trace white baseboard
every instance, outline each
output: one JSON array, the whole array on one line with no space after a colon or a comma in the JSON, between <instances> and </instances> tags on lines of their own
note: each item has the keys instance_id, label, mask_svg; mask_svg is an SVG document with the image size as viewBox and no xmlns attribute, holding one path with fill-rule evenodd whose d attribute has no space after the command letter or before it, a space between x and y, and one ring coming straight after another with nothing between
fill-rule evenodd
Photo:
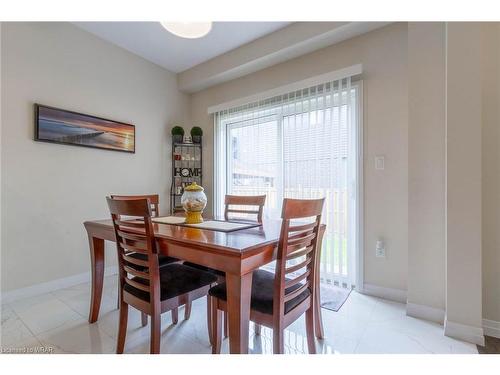
<instances>
[{"instance_id":1,"label":"white baseboard","mask_svg":"<svg viewBox=\"0 0 500 375\"><path fill-rule=\"evenodd\" d=\"M369 295L402 303L406 303L407 297L407 292L404 290L389 288L381 287L376 285L370 284L365 283L362 289L358 289L359 292Z\"/></svg>"},{"instance_id":2,"label":"white baseboard","mask_svg":"<svg viewBox=\"0 0 500 375\"><path fill-rule=\"evenodd\" d=\"M444 334L447 336L472 343L477 345L484 346L484 333L483 328L466 325L450 321L445 317L444 330Z\"/></svg>"},{"instance_id":3,"label":"white baseboard","mask_svg":"<svg viewBox=\"0 0 500 375\"><path fill-rule=\"evenodd\" d=\"M500 321L496 321L485 319L483 319L483 326L484 334L491 337L500 338Z\"/></svg>"},{"instance_id":4,"label":"white baseboard","mask_svg":"<svg viewBox=\"0 0 500 375\"><path fill-rule=\"evenodd\" d=\"M444 324L445 314L445 309L439 309L424 305L416 304L407 302L407 315L413 317L426 320L431 321L438 323L442 325Z\"/></svg>"},{"instance_id":5,"label":"white baseboard","mask_svg":"<svg viewBox=\"0 0 500 375\"><path fill-rule=\"evenodd\" d=\"M91 281L91 276L90 272L85 273L79 274L64 278L58 279L43 283L38 284L23 288L1 293L1 303L6 304L21 299L35 296L66 288ZM117 274L117 266L110 266L105 268L105 276Z\"/></svg>"}]
</instances>

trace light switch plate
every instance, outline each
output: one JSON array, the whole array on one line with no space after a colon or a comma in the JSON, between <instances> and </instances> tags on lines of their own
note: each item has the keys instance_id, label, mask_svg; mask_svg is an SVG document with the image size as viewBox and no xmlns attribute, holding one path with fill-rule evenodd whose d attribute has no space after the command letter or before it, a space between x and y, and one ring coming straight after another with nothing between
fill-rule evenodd
<instances>
[{"instance_id":1,"label":"light switch plate","mask_svg":"<svg viewBox=\"0 0 500 375\"><path fill-rule=\"evenodd\" d=\"M375 169L378 170L384 170L385 168L385 157L380 155L379 156L375 156Z\"/></svg>"},{"instance_id":2,"label":"light switch plate","mask_svg":"<svg viewBox=\"0 0 500 375\"><path fill-rule=\"evenodd\" d=\"M379 239L376 243L376 249L375 254L377 258L385 258L386 254L385 244L384 241Z\"/></svg>"}]
</instances>

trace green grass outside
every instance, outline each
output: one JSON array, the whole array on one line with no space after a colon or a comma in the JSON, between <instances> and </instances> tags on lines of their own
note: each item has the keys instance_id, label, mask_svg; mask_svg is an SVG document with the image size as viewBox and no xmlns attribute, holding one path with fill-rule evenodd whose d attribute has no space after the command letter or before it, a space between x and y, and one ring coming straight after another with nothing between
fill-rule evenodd
<instances>
[{"instance_id":1,"label":"green grass outside","mask_svg":"<svg viewBox=\"0 0 500 375\"><path fill-rule=\"evenodd\" d=\"M334 264L339 264L339 251L341 251L342 257L342 269L344 274L348 273L347 272L347 238L335 235L329 236L325 234L321 255L321 263L325 263L328 270L332 262L332 256L334 260ZM340 271L337 269L332 270L337 273Z\"/></svg>"}]
</instances>

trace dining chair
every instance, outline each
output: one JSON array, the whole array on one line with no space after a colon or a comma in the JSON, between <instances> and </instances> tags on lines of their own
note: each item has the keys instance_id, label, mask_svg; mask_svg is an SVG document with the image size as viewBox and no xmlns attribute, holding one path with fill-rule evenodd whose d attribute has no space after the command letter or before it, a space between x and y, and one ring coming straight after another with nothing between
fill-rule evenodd
<instances>
[{"instance_id":1,"label":"dining chair","mask_svg":"<svg viewBox=\"0 0 500 375\"><path fill-rule=\"evenodd\" d=\"M159 194L139 195L114 195L114 194L110 197L114 199L126 200L149 199L150 205L151 207L152 217L160 217L159 206ZM158 259L159 257L159 267L175 262L180 262L180 260L175 258L159 254ZM178 323L178 309L174 309L172 312L172 318L173 322ZM136 257L144 260L145 258L144 254L131 252L130 256ZM142 326L147 325L147 315L144 313L141 314ZM119 296L117 299L117 308L119 308ZM120 287L118 284L118 288Z\"/></svg>"},{"instance_id":2,"label":"dining chair","mask_svg":"<svg viewBox=\"0 0 500 375\"><path fill-rule=\"evenodd\" d=\"M225 207L224 214L225 220L244 220L256 214L255 220L249 219L251 221L255 221L262 224L263 209L265 204L266 195L252 196L247 196L225 195ZM234 216L231 214L237 214Z\"/></svg>"},{"instance_id":3,"label":"dining chair","mask_svg":"<svg viewBox=\"0 0 500 375\"><path fill-rule=\"evenodd\" d=\"M160 315L167 311L171 311L188 302L206 296L210 286L214 285L217 279L213 274L178 263L171 263L160 267L154 232L150 202L148 198L130 199L122 199L107 197L107 201L111 215L116 239L118 259L120 292L119 290L120 305L119 324L116 353L123 353L126 335L129 305L150 316L151 324L150 353L159 353L160 349L161 324ZM121 216L133 217L138 220L123 220ZM138 253L143 257L131 256Z\"/></svg>"},{"instance_id":4,"label":"dining chair","mask_svg":"<svg viewBox=\"0 0 500 375\"><path fill-rule=\"evenodd\" d=\"M250 196L225 195L225 201L224 218L227 220L253 221L262 224L263 209L266 201L266 195ZM211 272L218 277L218 283L222 283L225 282L225 273L220 271L214 270L204 266L189 262L185 262L184 264ZM209 335L210 341L212 344L211 321L211 307L209 302L207 305L207 320L209 328ZM227 314L224 314L224 337L228 337L228 325ZM191 306L186 306L186 313L191 311ZM260 327L256 325L256 333L260 334ZM185 314L185 319L189 318Z\"/></svg>"},{"instance_id":5,"label":"dining chair","mask_svg":"<svg viewBox=\"0 0 500 375\"><path fill-rule=\"evenodd\" d=\"M159 207L159 195L157 194L135 195L119 195L113 194L112 193L111 198L115 199L126 200L149 199L150 204L151 208L152 217L158 217L160 216Z\"/></svg>"},{"instance_id":6,"label":"dining chair","mask_svg":"<svg viewBox=\"0 0 500 375\"><path fill-rule=\"evenodd\" d=\"M318 269L317 254L321 216L324 199L308 200L284 199L283 203L281 232L277 252L275 273L260 269L253 272L250 311L250 320L256 323L273 329L273 352L281 355L284 351L284 329L305 313L306 323L306 332L309 354L316 354L314 331L314 301L316 273ZM227 310L227 300L226 283L220 283L209 290L210 301L212 312L212 353L220 353L221 347L221 328L222 312Z\"/></svg>"}]
</instances>

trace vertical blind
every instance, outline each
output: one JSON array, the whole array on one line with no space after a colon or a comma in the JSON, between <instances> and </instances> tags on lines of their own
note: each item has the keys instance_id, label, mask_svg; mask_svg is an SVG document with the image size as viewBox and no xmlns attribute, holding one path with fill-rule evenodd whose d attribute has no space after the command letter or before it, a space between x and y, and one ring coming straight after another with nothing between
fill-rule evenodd
<instances>
[{"instance_id":1,"label":"vertical blind","mask_svg":"<svg viewBox=\"0 0 500 375\"><path fill-rule=\"evenodd\" d=\"M357 120L359 87L347 77L221 111L214 113L215 137L215 211L218 216L223 214L224 194L245 195L266 195L265 217L280 217L282 198L295 198L308 199L326 197L323 220L327 227L323 244L321 260L321 277L324 282L351 286L354 282L354 210L356 167L356 137L354 124Z\"/></svg>"}]
</instances>

